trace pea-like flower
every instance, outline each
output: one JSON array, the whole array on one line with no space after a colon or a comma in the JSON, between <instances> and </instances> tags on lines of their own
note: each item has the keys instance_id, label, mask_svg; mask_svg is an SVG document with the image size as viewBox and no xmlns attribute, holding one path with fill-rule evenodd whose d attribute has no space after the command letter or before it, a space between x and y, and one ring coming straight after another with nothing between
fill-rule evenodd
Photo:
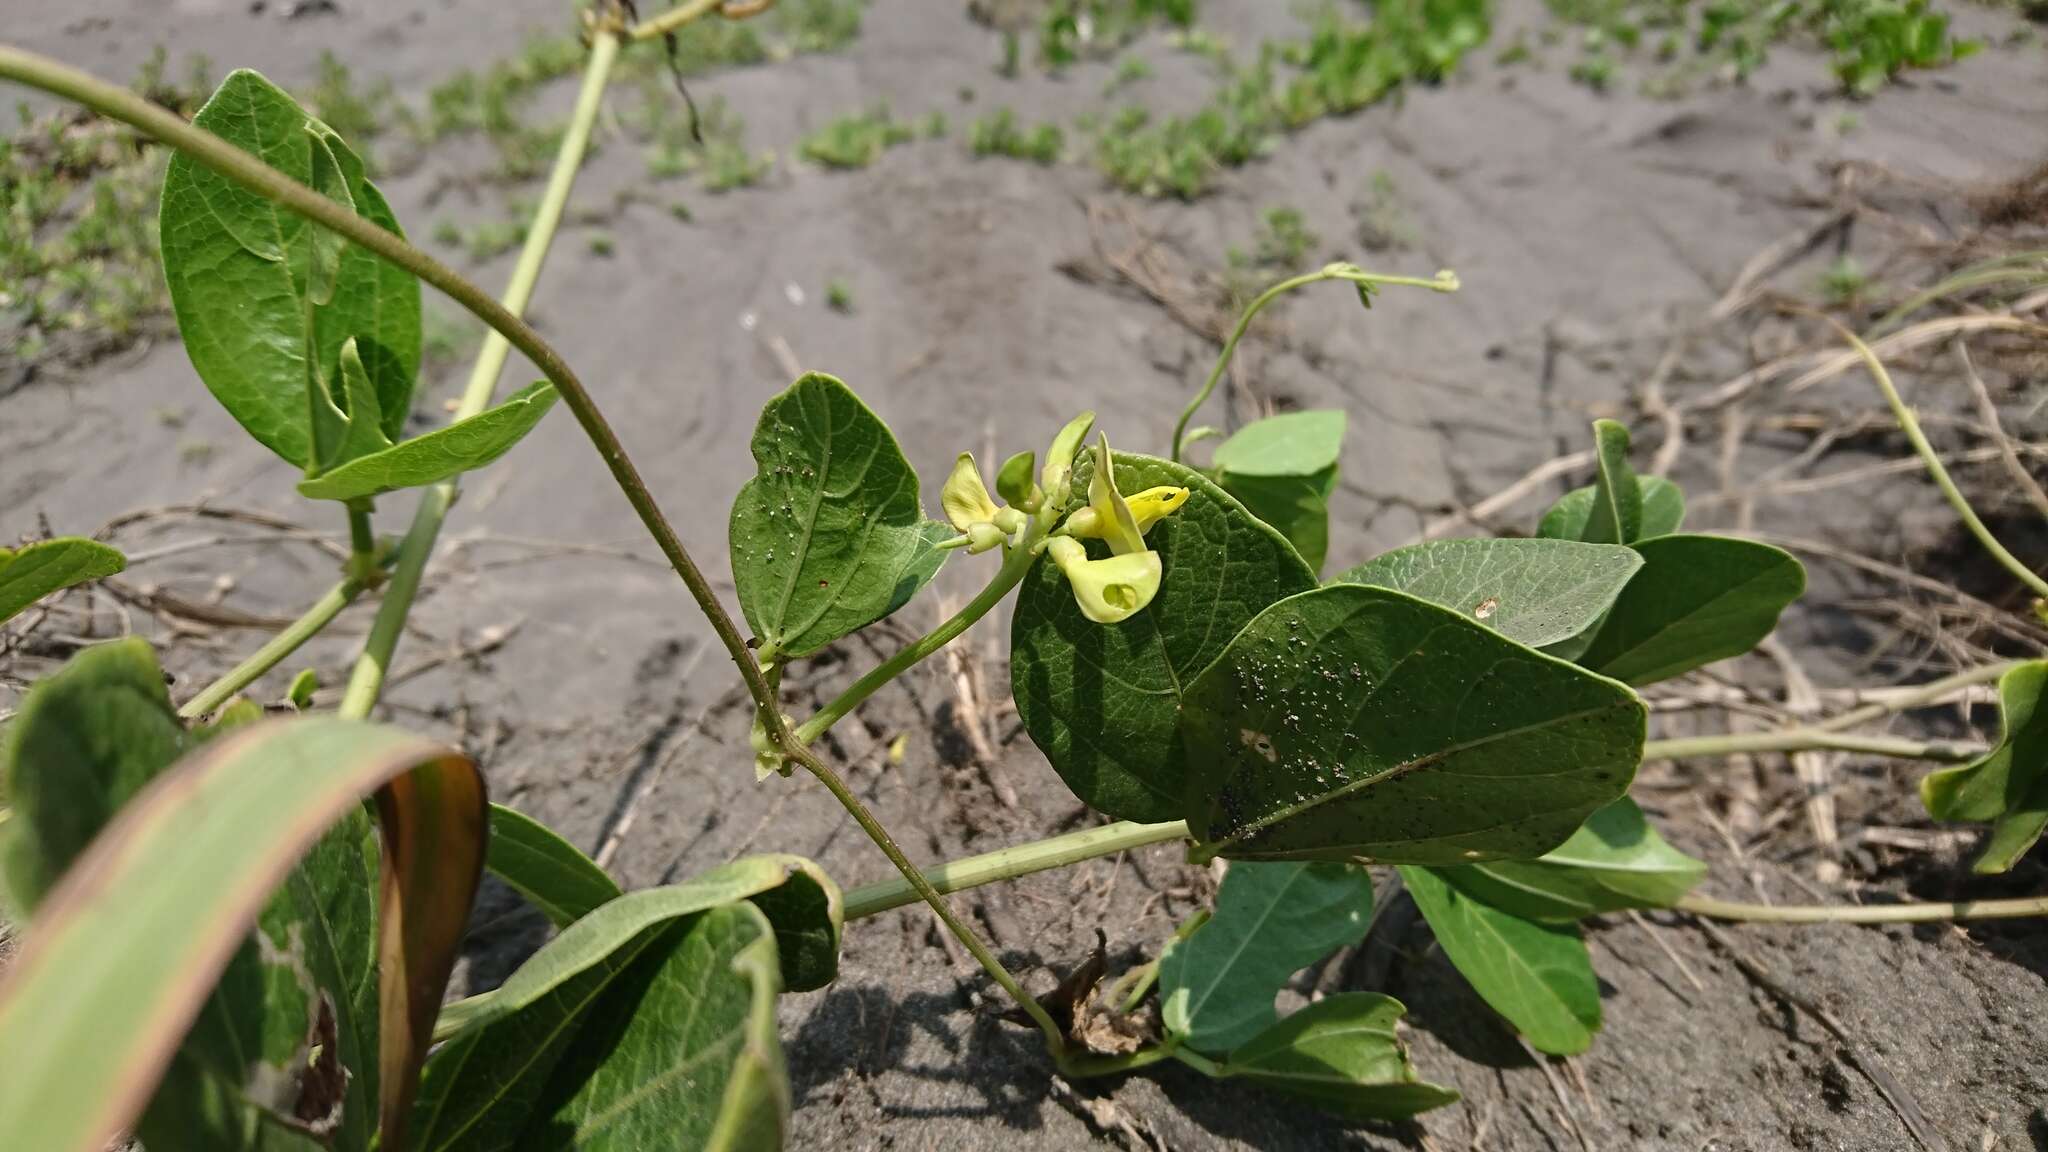
<instances>
[{"instance_id":1,"label":"pea-like flower","mask_svg":"<svg viewBox=\"0 0 2048 1152\"><path fill-rule=\"evenodd\" d=\"M972 454L964 452L959 455L952 472L942 488L941 503L948 520L963 536L959 543L964 545L970 554L980 553L1012 541L1025 524L1025 516L1018 510L996 506L988 491Z\"/></svg>"},{"instance_id":2,"label":"pea-like flower","mask_svg":"<svg viewBox=\"0 0 2048 1152\"><path fill-rule=\"evenodd\" d=\"M1157 592L1163 576L1160 556L1154 551L1116 555L1097 560L1088 558L1085 546L1073 538L1062 536L1048 540L1048 553L1072 587L1078 606L1091 621L1104 624L1118 623L1145 607Z\"/></svg>"},{"instance_id":3,"label":"pea-like flower","mask_svg":"<svg viewBox=\"0 0 2048 1152\"><path fill-rule=\"evenodd\" d=\"M1174 486L1156 486L1126 498L1136 528L1141 534L1184 504L1190 496L1189 488ZM1102 519L1093 506L1077 509L1066 521L1063 531L1065 535L1082 539L1106 539Z\"/></svg>"},{"instance_id":4,"label":"pea-like flower","mask_svg":"<svg viewBox=\"0 0 2048 1152\"><path fill-rule=\"evenodd\" d=\"M1062 533L1047 542L1048 553L1070 583L1081 611L1092 621L1105 624L1118 623L1143 609L1157 594L1164 572L1159 554L1145 545L1144 531L1187 501L1188 489L1168 486L1150 489L1129 501L1116 489L1114 459L1105 435L1100 438L1095 469L1091 477L1089 505L1071 515ZM1098 538L1108 542L1112 556L1091 560L1077 537Z\"/></svg>"}]
</instances>

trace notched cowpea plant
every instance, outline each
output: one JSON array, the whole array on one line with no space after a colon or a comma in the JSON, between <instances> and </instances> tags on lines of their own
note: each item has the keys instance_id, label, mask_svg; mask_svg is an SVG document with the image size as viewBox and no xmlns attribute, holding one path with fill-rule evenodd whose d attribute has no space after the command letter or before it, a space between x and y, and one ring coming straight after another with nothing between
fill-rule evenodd
<instances>
[{"instance_id":1,"label":"notched cowpea plant","mask_svg":"<svg viewBox=\"0 0 2048 1152\"><path fill-rule=\"evenodd\" d=\"M1750 650L1804 588L1804 570L1784 551L1747 540L1683 532L1684 496L1672 482L1632 471L1624 425L1594 425L1594 482L1561 498L1528 538L1426 540L1322 578L1346 423L1340 411L1293 412L1248 424L1187 463L1212 430L1189 427L1254 315L1283 293L1321 282L1456 291L1456 277L1387 277L1338 263L1276 285L1253 302L1159 457L1111 447L1169 429L1097 428L1093 414L1031 432L991 474L967 453L945 462L938 516L926 513L919 475L883 420L839 379L809 374L766 402L730 518L730 562L743 623L728 614L569 363L520 319L620 51L721 11L689 4L637 23L626 5L595 9L582 92L512 286L501 304L412 247L349 144L253 71L229 76L193 123L50 60L0 46L0 75L76 100L175 146L163 191L162 258L187 352L200 379L251 435L303 472L302 495L343 503L353 548L334 590L230 673L175 703L150 646L133 639L88 648L35 686L5 733L0 867L25 943L0 984L0 1141L9 1147L88 1152L127 1132L152 1149L767 1149L781 1146L791 1100L776 1032L776 996L831 983L846 923L922 899L1011 998L1064 1076L1114 1076L1168 1059L1360 1118L1402 1118L1457 1099L1411 1066L1391 997L1343 991L1281 1015L1279 993L1306 966L1362 938L1398 881L1477 994L1541 1052L1583 1051L1601 1025L1601 998L1577 922L1616 910L1686 906L1705 866L1667 845L1627 793L1639 762L1727 749L1648 741L1641 687ZM456 751L369 718L459 474L504 456L560 398L709 619L757 704L753 754L765 788L800 769L822 781L902 877L847 892L808 859L763 853L676 883L630 893L548 827L488 800L480 768ZM1023 727L1073 794L1109 823L921 872L816 749L820 735L878 690L1015 594L1009 678ZM1166 841L1184 843L1191 861L1228 861L1215 903L1113 979L1099 950L1046 997L1033 997L947 904L945 892ZM2006 732L1997 746L1925 781L1934 814L1995 825L1980 868L2005 868L2039 837L2048 809L2039 660L1947 682L2000 680ZM807 719L782 714L777 690L785 670L905 607L955 553L988 573L981 593ZM557 933L497 988L443 1003L481 873L488 868L545 914ZM451 426L410 436L424 280L495 328ZM243 694L354 599L374 591L382 602L336 716L311 714L304 676L276 709ZM111 548L70 538L0 553L0 617L122 564ZM372 527L377 495L426 488L402 545L380 544ZM548 378L493 407L490 396L512 346ZM1824 725L1761 747L1828 747Z\"/></svg>"}]
</instances>

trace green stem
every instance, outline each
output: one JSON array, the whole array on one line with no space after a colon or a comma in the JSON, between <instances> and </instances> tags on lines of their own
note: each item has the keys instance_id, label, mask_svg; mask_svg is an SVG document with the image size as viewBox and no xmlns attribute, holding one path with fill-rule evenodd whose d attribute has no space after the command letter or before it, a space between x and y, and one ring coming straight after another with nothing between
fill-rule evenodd
<instances>
[{"instance_id":1,"label":"green stem","mask_svg":"<svg viewBox=\"0 0 2048 1152\"><path fill-rule=\"evenodd\" d=\"M1151 824L1119 822L944 863L919 874L935 893L946 894L1004 881L1148 845L1186 838L1189 829L1184 821ZM904 877L856 888L845 895L844 918L849 921L871 916L918 901L919 893Z\"/></svg>"},{"instance_id":2,"label":"green stem","mask_svg":"<svg viewBox=\"0 0 2048 1152\"><path fill-rule=\"evenodd\" d=\"M1066 1050L1064 1032L1040 1003L1026 991L974 931L958 918L935 885L914 866L890 834L842 779L806 748L791 741L785 727L783 750L822 782L902 875L912 890L929 905L951 933L969 950L984 969L1037 1023L1055 1063L1065 1066ZM771 704L764 712L774 712Z\"/></svg>"},{"instance_id":3,"label":"green stem","mask_svg":"<svg viewBox=\"0 0 2048 1152\"><path fill-rule=\"evenodd\" d=\"M745 682L770 739L790 757L818 776L962 943L1039 1024L1057 1061L1065 1046L1057 1026L914 868L882 827L830 769L796 742L777 709L775 697L737 624L674 531L591 394L557 350L519 316L432 257L223 140L126 90L49 58L0 45L0 76L77 102L165 142L230 179L408 271L444 293L502 335L552 382L641 520L713 628ZM400 554L410 550L412 569L395 572L387 599L414 596L419 576L446 505L415 521ZM363 716L373 704L383 671L381 665L358 682L352 678L343 713ZM381 612L371 638L387 659L404 621L388 622ZM618 49L618 32L608 29L599 33L591 62L609 61ZM586 73L585 98L595 87Z\"/></svg>"},{"instance_id":4,"label":"green stem","mask_svg":"<svg viewBox=\"0 0 2048 1152\"><path fill-rule=\"evenodd\" d=\"M2023 563L2000 543L1981 520L1954 482L1923 432L1912 409L1905 404L1882 362L1864 341L1839 323L1830 320L1861 357L1882 391L1901 429L1925 464L1931 476L1966 527L1987 551L2039 597L2048 598L2048 580Z\"/></svg>"},{"instance_id":5,"label":"green stem","mask_svg":"<svg viewBox=\"0 0 2048 1152\"><path fill-rule=\"evenodd\" d=\"M811 743L880 688L943 647L992 610L1020 582L1033 563L1030 538L1012 548L990 583L958 612L930 632L866 674L796 729L793 737L800 744Z\"/></svg>"},{"instance_id":6,"label":"green stem","mask_svg":"<svg viewBox=\"0 0 2048 1152\"><path fill-rule=\"evenodd\" d=\"M0 79L13 80L74 101L167 143L240 185L279 204L409 272L446 295L502 335L552 382L634 509L713 626L757 701L773 701L742 634L646 489L646 485L586 387L557 350L531 326L453 270L411 244L274 169L235 146L127 90L45 57L9 46L0 46ZM596 41L608 55L617 51L616 34L604 34ZM780 740L787 730L768 707L771 735ZM422 537L409 532L408 544Z\"/></svg>"},{"instance_id":7,"label":"green stem","mask_svg":"<svg viewBox=\"0 0 2048 1152\"><path fill-rule=\"evenodd\" d=\"M1933 681L1891 699L1865 705L1812 725L1817 731L1837 732L1893 714L1917 708L1942 698L1957 689L1995 681L2018 665L2016 661L1985 665Z\"/></svg>"},{"instance_id":8,"label":"green stem","mask_svg":"<svg viewBox=\"0 0 2048 1152\"><path fill-rule=\"evenodd\" d=\"M351 553L349 560L350 574L358 579L366 579L376 566L376 544L371 522L372 507L368 501L350 501L346 506L350 531Z\"/></svg>"},{"instance_id":9,"label":"green stem","mask_svg":"<svg viewBox=\"0 0 2048 1152\"><path fill-rule=\"evenodd\" d=\"M1284 280L1271 286L1254 299L1239 318L1224 344L1216 362L1203 386L1182 411L1173 430L1170 459L1180 463L1188 423L1213 393L1234 354L1235 349L1257 314L1278 297L1296 289L1328 280L1345 280L1359 285L1362 291L1377 285L1410 286L1451 293L1459 288L1455 275L1443 271L1431 279L1373 274L1349 264L1337 263L1328 265L1314 272Z\"/></svg>"},{"instance_id":10,"label":"green stem","mask_svg":"<svg viewBox=\"0 0 2048 1152\"><path fill-rule=\"evenodd\" d=\"M1951 742L1924 742L1885 737L1856 736L1816 726L1771 731L1647 741L1643 748L1642 761L1712 757L1744 753L1813 750L1839 750L1900 758L1962 763L1983 755L1982 745Z\"/></svg>"},{"instance_id":11,"label":"green stem","mask_svg":"<svg viewBox=\"0 0 2048 1152\"><path fill-rule=\"evenodd\" d=\"M365 589L359 580L346 579L334 587L297 619L227 673L204 688L178 710L182 719L193 720L208 715L292 654L323 629Z\"/></svg>"},{"instance_id":12,"label":"green stem","mask_svg":"<svg viewBox=\"0 0 2048 1152\"><path fill-rule=\"evenodd\" d=\"M364 648L353 670L339 710L343 716L364 717L374 708L442 526L458 492L459 476L432 486L423 493L410 528L400 548L390 582ZM560 223L587 147L608 76L619 51L619 37L602 31L595 36L577 102L543 196L502 299L503 310L517 317L527 306ZM512 346L505 335L494 328L485 338L452 419L460 422L487 408Z\"/></svg>"},{"instance_id":13,"label":"green stem","mask_svg":"<svg viewBox=\"0 0 2048 1152\"><path fill-rule=\"evenodd\" d=\"M2032 917L2048 915L2048 896L1939 903L1910 903L1890 905L1806 906L1778 906L1726 901L1698 895L1687 895L1673 905L1677 910L1722 920L1786 923L1895 923Z\"/></svg>"}]
</instances>

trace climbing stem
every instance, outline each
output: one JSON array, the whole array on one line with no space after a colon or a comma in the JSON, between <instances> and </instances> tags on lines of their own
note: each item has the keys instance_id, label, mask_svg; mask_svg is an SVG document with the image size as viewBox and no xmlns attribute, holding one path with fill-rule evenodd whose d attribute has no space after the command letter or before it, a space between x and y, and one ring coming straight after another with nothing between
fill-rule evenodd
<instances>
[{"instance_id":1,"label":"climbing stem","mask_svg":"<svg viewBox=\"0 0 2048 1152\"><path fill-rule=\"evenodd\" d=\"M1064 1040L1056 1023L956 915L839 776L796 741L777 710L775 696L738 627L656 503L639 472L588 390L558 351L516 313L432 257L223 140L131 92L49 58L0 45L0 76L73 100L177 148L236 183L283 206L419 277L478 317L532 361L557 390L637 514L706 617L745 681L769 739L823 782L946 925L1043 1030L1055 1061L1064 1059ZM622 33L610 26L597 32L576 114L555 168L558 178L579 159ZM343 715L364 716L373 708L388 660L403 626L403 611L380 612L368 644L342 702ZM423 498L435 504L408 531L386 600L410 603L454 489L438 487ZM535 232L549 236L554 226L537 220ZM714 10L700 4L698 16Z\"/></svg>"},{"instance_id":2,"label":"climbing stem","mask_svg":"<svg viewBox=\"0 0 2048 1152\"><path fill-rule=\"evenodd\" d=\"M323 629L364 590L364 584L354 579L345 579L270 640L221 677L208 685L179 708L179 715L191 721L208 715L292 654Z\"/></svg>"},{"instance_id":3,"label":"climbing stem","mask_svg":"<svg viewBox=\"0 0 2048 1152\"><path fill-rule=\"evenodd\" d=\"M1035 534L1011 549L989 584L949 619L866 674L795 729L795 740L806 744L816 739L873 693L949 643L995 607L1022 580L1035 558L1031 553Z\"/></svg>"},{"instance_id":4,"label":"climbing stem","mask_svg":"<svg viewBox=\"0 0 2048 1152\"><path fill-rule=\"evenodd\" d=\"M1924 434L1913 411L1903 400L1882 361L1865 342L1844 326L1829 320L1862 359L1884 395L1901 429L1925 464L1932 478L1968 530L1990 554L2039 597L2048 598L2048 580L2022 562L1999 542L1979 517L1955 483Z\"/></svg>"},{"instance_id":5,"label":"climbing stem","mask_svg":"<svg viewBox=\"0 0 2048 1152\"><path fill-rule=\"evenodd\" d=\"M1362 296L1381 285L1421 287L1440 292L1455 292L1459 286L1456 275L1444 270L1431 279L1374 274L1347 263L1333 263L1315 271L1281 281L1266 289L1249 304L1228 336L1210 373L1202 387L1181 412L1173 431L1170 456L1173 461L1180 462L1189 422L1213 393L1243 336L1258 313L1274 300L1293 290L1327 280L1345 280L1357 285Z\"/></svg>"},{"instance_id":6,"label":"climbing stem","mask_svg":"<svg viewBox=\"0 0 2048 1152\"><path fill-rule=\"evenodd\" d=\"M1065 1038L1062 1030L1042 1005L1025 991L1021 985L973 930L959 919L936 886L914 866L889 833L838 775L807 749L788 739L788 730L783 730L785 752L825 785L867 835L899 871L910 888L923 900L996 982L1020 1005L1039 1027L1056 1063L1065 1060Z\"/></svg>"},{"instance_id":7,"label":"climbing stem","mask_svg":"<svg viewBox=\"0 0 2048 1152\"><path fill-rule=\"evenodd\" d=\"M342 699L342 715L364 717L374 708L443 523L458 494L459 476L431 486L424 492L397 557L391 581ZM588 144L605 85L621 44L615 32L599 31L593 41L576 105L558 152L543 198L528 229L525 242L501 300L502 308L517 317L527 306L561 220ZM511 347L506 335L495 329L486 336L452 418L456 422L473 416L488 407Z\"/></svg>"},{"instance_id":8,"label":"climbing stem","mask_svg":"<svg viewBox=\"0 0 2048 1152\"><path fill-rule=\"evenodd\" d=\"M421 278L499 332L552 382L634 509L713 626L757 701L770 699L766 684L736 625L719 604L714 589L690 557L586 387L556 349L532 327L471 282L404 240L274 169L244 151L131 92L44 56L0 45L0 76L73 100L169 144L236 183L283 206ZM344 696L344 711L366 712L382 675L381 668ZM431 544L431 536L417 518L404 546L414 549L415 563L424 564L418 550ZM600 33L591 59L608 61L618 50L617 34ZM380 617L372 641L394 646L399 627ZM400 573L394 573L392 594L410 596L417 587L399 588ZM770 723L778 739L785 728L771 710Z\"/></svg>"},{"instance_id":9,"label":"climbing stem","mask_svg":"<svg viewBox=\"0 0 2048 1152\"><path fill-rule=\"evenodd\" d=\"M1887 905L1767 905L1727 901L1699 895L1689 895L1678 900L1675 909L1710 918L1735 921L1786 923L1894 923L2048 916L2048 896L1953 902L1908 903Z\"/></svg>"}]
</instances>

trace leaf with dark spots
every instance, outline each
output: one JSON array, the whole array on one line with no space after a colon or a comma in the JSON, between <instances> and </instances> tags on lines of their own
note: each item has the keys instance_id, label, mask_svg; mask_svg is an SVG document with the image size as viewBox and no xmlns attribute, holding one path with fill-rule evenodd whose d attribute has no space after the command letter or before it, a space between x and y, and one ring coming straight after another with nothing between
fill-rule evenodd
<instances>
[{"instance_id":1,"label":"leaf with dark spots","mask_svg":"<svg viewBox=\"0 0 2048 1152\"><path fill-rule=\"evenodd\" d=\"M923 517L916 475L886 425L841 381L815 372L804 376L765 405L751 443L758 470L736 496L730 519L730 556L737 594L764 661L805 657L897 610L934 576L948 554L935 545L951 533Z\"/></svg>"},{"instance_id":2,"label":"leaf with dark spots","mask_svg":"<svg viewBox=\"0 0 2048 1152\"><path fill-rule=\"evenodd\" d=\"M1563 842L1589 814L1625 792L1645 739L1646 709L1626 686L1516 644L1469 617L1385 588L1337 584L1281 600L1254 619L1190 686L1181 718L1188 765L1187 815L1200 854L1262 859L1369 859L1387 862L1460 863L1479 859L1535 857Z\"/></svg>"},{"instance_id":3,"label":"leaf with dark spots","mask_svg":"<svg viewBox=\"0 0 2048 1152\"><path fill-rule=\"evenodd\" d=\"M1196 471L1158 458L1120 452L1115 455L1117 483L1132 492L1159 485L1188 487L1192 495L1183 507L1148 530L1145 543L1160 554L1164 573L1159 593L1145 609L1118 624L1100 625L1083 616L1065 579L1048 558L1036 563L1021 584L1012 625L1011 687L1025 728L1070 789L1087 804L1116 818L1156 822L1180 817L1185 789L1178 718L1182 691L1252 617L1274 600L1315 586L1314 575L1285 538ZM1092 451L1075 463L1074 492L1086 493L1095 464ZM1100 542L1091 542L1091 556L1107 555Z\"/></svg>"}]
</instances>

